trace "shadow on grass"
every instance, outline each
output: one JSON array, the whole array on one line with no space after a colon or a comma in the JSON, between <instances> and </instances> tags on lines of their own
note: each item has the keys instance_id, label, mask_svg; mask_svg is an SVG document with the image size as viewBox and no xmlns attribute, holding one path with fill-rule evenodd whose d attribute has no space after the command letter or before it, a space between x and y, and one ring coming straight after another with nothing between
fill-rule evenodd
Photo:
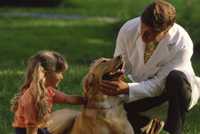
<instances>
[{"instance_id":1,"label":"shadow on grass","mask_svg":"<svg viewBox=\"0 0 200 134\"><path fill-rule=\"evenodd\" d=\"M50 8L57 7L61 6L66 8L71 7L69 8L74 8L78 7L75 3L69 0L1 0L0 3L0 7L25 7L29 8L31 7L36 8L40 7L39 8L43 7L42 8L48 7L46 8L52 7Z\"/></svg>"}]
</instances>

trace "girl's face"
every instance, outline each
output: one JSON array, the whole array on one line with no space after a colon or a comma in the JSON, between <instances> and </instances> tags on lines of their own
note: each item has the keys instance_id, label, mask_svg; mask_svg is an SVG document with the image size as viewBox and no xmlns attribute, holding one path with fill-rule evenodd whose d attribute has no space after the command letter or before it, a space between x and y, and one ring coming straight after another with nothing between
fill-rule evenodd
<instances>
[{"instance_id":1,"label":"girl's face","mask_svg":"<svg viewBox=\"0 0 200 134\"><path fill-rule=\"evenodd\" d=\"M48 86L56 88L60 82L63 78L63 72L46 72L46 86Z\"/></svg>"}]
</instances>

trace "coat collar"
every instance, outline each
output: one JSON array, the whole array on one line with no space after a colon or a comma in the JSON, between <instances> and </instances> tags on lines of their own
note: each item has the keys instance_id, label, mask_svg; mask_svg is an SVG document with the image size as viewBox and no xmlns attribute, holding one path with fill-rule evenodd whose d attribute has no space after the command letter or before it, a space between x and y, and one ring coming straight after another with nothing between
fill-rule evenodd
<instances>
[{"instance_id":1,"label":"coat collar","mask_svg":"<svg viewBox=\"0 0 200 134\"><path fill-rule=\"evenodd\" d=\"M144 67L147 67L160 64L160 61L162 61L162 59L167 57L168 55L169 57L169 53L168 46L171 33L172 35L172 30L170 29L168 33L165 36L159 43L157 47L152 55L147 62L148 63L144 63L144 56L145 44L142 39L140 34L141 28L141 20L140 20L137 30L136 46L136 50L137 48L140 53L139 54L140 59L137 60L141 60L141 63L143 63Z\"/></svg>"}]
</instances>

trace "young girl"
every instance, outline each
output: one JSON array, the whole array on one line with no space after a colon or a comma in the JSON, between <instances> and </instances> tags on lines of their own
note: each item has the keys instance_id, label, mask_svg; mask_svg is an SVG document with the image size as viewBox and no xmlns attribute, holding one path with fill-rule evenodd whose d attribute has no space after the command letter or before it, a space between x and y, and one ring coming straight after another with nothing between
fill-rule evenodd
<instances>
[{"instance_id":1,"label":"young girl","mask_svg":"<svg viewBox=\"0 0 200 134\"><path fill-rule=\"evenodd\" d=\"M63 73L68 67L63 57L59 53L50 51L41 51L35 55L30 58L28 64L26 78L24 83L21 88L20 92L11 100L11 109L14 113L14 120L12 126L15 128L16 134L46 134L50 133L45 128L45 123L49 114L51 111L53 103L57 103L80 104L84 104L84 98L79 96L71 96L67 95L55 89L59 83L63 78Z\"/></svg>"}]
</instances>

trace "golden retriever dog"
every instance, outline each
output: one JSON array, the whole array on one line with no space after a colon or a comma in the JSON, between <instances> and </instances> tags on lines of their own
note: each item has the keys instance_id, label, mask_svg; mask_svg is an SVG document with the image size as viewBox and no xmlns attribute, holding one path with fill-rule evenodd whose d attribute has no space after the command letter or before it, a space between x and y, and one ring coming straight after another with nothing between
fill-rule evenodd
<instances>
[{"instance_id":1,"label":"golden retriever dog","mask_svg":"<svg viewBox=\"0 0 200 134\"><path fill-rule=\"evenodd\" d=\"M63 134L64 130L68 130L66 134L134 134L134 130L127 119L126 112L123 106L124 102L122 98L118 96L109 96L102 93L99 88L100 83L104 80L116 80L114 81L122 80L123 76L123 70L122 72L123 64L121 55L116 57L111 59L105 58L101 58L95 61L91 66L88 72L83 81L83 87L85 96L88 100L86 105L81 108L80 112L72 110L65 109L56 111L51 115L49 120L47 124L48 124L48 130L53 134ZM148 125L142 128L143 134L158 134L163 126L163 124L158 120L153 119Z\"/></svg>"},{"instance_id":2,"label":"golden retriever dog","mask_svg":"<svg viewBox=\"0 0 200 134\"><path fill-rule=\"evenodd\" d=\"M121 70L123 66L122 58L123 57L119 56L113 59L101 58L97 60L96 60L94 64L92 64L88 73L85 77L83 82L84 86L84 93L87 98L88 98L88 102L82 109L80 114L76 117L75 122L72 129L71 134L134 134L134 133L133 129L129 123L126 116L126 113L123 107L123 101L117 96L108 96L102 93L99 89L99 85L103 79L108 80L118 80L123 74Z\"/></svg>"}]
</instances>

